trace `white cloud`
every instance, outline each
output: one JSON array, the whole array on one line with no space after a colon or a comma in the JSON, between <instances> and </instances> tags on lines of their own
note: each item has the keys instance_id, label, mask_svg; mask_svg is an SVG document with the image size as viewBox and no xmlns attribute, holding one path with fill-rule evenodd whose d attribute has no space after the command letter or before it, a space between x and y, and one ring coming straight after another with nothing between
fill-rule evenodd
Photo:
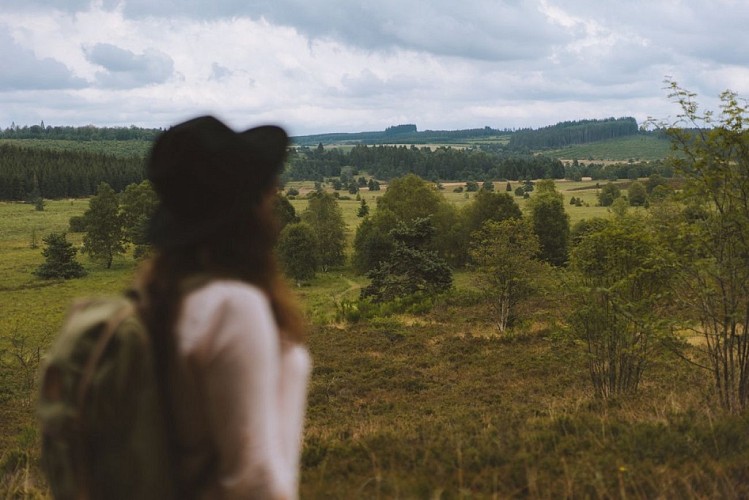
<instances>
[{"instance_id":1,"label":"white cloud","mask_svg":"<svg viewBox=\"0 0 749 500\"><path fill-rule=\"evenodd\" d=\"M35 122L41 113L46 123L83 123L164 126L197 113L214 112L241 128L268 120L286 125L293 133L374 130L398 123L415 123L422 129L543 126L559 120L616 116L663 116L671 111L662 82L666 74L702 96L711 97L726 88L749 91L749 61L743 43L749 12L747 2L723 0L709 4L695 0L570 1L552 0L477 0L469 2L414 0L349 1L265 0L2 0L0 11L0 79L0 124Z\"/></svg>"}]
</instances>

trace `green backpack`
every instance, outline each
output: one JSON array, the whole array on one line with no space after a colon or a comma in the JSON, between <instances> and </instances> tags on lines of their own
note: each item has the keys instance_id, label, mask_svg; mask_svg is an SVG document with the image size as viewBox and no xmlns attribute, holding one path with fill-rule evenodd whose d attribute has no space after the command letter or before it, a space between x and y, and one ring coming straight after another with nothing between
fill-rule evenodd
<instances>
[{"instance_id":1,"label":"green backpack","mask_svg":"<svg viewBox=\"0 0 749 500\"><path fill-rule=\"evenodd\" d=\"M173 497L172 471L165 421L148 333L136 314L133 301L125 297L84 300L74 304L55 342L47 354L42 370L41 389L38 410L42 431L42 465L55 499L168 499Z\"/></svg>"}]
</instances>

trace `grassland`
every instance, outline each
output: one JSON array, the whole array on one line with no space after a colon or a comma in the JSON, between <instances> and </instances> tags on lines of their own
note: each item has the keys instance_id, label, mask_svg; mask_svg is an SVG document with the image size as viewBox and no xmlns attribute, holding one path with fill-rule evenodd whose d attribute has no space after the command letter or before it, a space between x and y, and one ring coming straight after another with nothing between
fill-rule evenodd
<instances>
[{"instance_id":1,"label":"grassland","mask_svg":"<svg viewBox=\"0 0 749 500\"><path fill-rule=\"evenodd\" d=\"M635 135L609 140L596 142L587 144L575 145L555 150L544 151L544 154L561 159L569 160L624 161L632 160L637 161L650 161L663 159L672 154L670 141L650 135Z\"/></svg>"},{"instance_id":2,"label":"grassland","mask_svg":"<svg viewBox=\"0 0 749 500\"><path fill-rule=\"evenodd\" d=\"M365 280L342 267L321 275L297 290L310 319L309 345L314 361L302 461L301 492L302 498L749 498L749 416L722 415L710 397L707 377L664 349L649 367L638 394L605 403L595 398L590 389L584 348L570 338L561 319L564 304L544 299L528 306L523 326L510 336L496 336L486 310L473 291L470 271L456 274L456 290L439 301L430 313L386 317L355 325L335 322L336 302L356 298ZM73 297L102 293L117 293L128 286L136 265L130 256L119 257L110 271L81 258L90 274L82 280L41 282L30 274L42 261L40 249L30 247L48 232L66 230L69 216L81 214L88 206L85 200L48 201L45 211L37 213L31 205L0 202L0 336L3 368L0 380L0 498L47 498L38 467L39 439L33 415L33 386L38 350L47 346ZM588 206L565 206L573 221L609 212L595 205L595 183L558 183L565 197L581 196ZM355 216L360 202L353 199L340 201L351 239L359 219ZM471 198L445 185L444 197L460 206ZM361 192L373 210L380 192ZM306 206L304 198L292 201L298 211ZM80 235L69 234L69 240L80 243ZM296 187L310 189L310 182Z\"/></svg>"}]
</instances>

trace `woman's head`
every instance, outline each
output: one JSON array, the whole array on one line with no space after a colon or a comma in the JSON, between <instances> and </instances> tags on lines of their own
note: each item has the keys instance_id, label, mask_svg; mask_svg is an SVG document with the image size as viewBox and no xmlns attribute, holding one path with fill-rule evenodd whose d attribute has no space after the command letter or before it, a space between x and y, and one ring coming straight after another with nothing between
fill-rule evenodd
<instances>
[{"instance_id":1,"label":"woman's head","mask_svg":"<svg viewBox=\"0 0 749 500\"><path fill-rule=\"evenodd\" d=\"M237 133L212 116L202 116L174 126L159 136L153 146L147 163L147 175L160 199L160 206L150 225L150 240L159 249L209 245L219 239L237 236L235 231L244 229L247 223L262 215L259 209L268 192L273 190L282 167L288 143L288 136L280 127L264 126Z\"/></svg>"},{"instance_id":2,"label":"woman's head","mask_svg":"<svg viewBox=\"0 0 749 500\"><path fill-rule=\"evenodd\" d=\"M141 287L154 309L153 326L156 330L170 329L174 322L181 297L182 283L196 274L241 280L256 285L265 291L270 298L278 323L290 338L300 340L303 332L301 318L290 294L277 269L273 249L277 234L277 224L273 204L276 196L278 180L288 145L288 136L280 127L262 126L239 133L235 132L214 117L202 116L177 125L161 134L155 142L148 160L147 175L160 199L160 205L150 224L149 236L155 251L151 259L144 267L140 277Z\"/></svg>"}]
</instances>

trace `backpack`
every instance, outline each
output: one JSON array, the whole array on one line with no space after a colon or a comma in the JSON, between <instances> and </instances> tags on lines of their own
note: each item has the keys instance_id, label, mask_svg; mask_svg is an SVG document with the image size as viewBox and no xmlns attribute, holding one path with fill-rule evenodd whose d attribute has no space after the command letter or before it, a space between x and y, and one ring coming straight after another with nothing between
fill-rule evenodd
<instances>
[{"instance_id":1,"label":"backpack","mask_svg":"<svg viewBox=\"0 0 749 500\"><path fill-rule=\"evenodd\" d=\"M42 465L55 499L169 499L173 497L172 470L164 415L148 332L138 317L133 299L125 297L80 300L72 306L56 340L47 354L42 368L38 411L42 432Z\"/></svg>"}]
</instances>

